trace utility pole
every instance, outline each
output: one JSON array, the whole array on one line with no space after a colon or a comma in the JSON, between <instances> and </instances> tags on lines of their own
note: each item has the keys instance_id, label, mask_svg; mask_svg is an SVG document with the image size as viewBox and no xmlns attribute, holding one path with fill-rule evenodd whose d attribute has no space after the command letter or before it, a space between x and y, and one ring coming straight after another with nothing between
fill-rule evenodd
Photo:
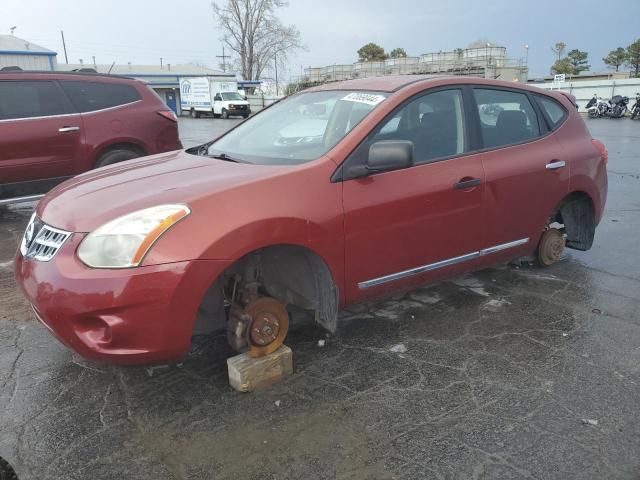
<instances>
[{"instance_id":1,"label":"utility pole","mask_svg":"<svg viewBox=\"0 0 640 480\"><path fill-rule=\"evenodd\" d=\"M160 65L162 71L163 68L163 57L160 57Z\"/></svg>"},{"instance_id":2,"label":"utility pole","mask_svg":"<svg viewBox=\"0 0 640 480\"><path fill-rule=\"evenodd\" d=\"M92 56L93 64L95 68L97 68L96 61L96 60L95 56Z\"/></svg>"},{"instance_id":3,"label":"utility pole","mask_svg":"<svg viewBox=\"0 0 640 480\"><path fill-rule=\"evenodd\" d=\"M279 94L278 81L278 72L277 57L277 53L278 52L274 53L275 73L276 94L276 98Z\"/></svg>"},{"instance_id":4,"label":"utility pole","mask_svg":"<svg viewBox=\"0 0 640 480\"><path fill-rule=\"evenodd\" d=\"M221 58L222 60L222 64L223 72L227 73L226 72L226 59L231 57L225 55L225 48L223 44L222 49L222 55L218 56L215 57L217 58Z\"/></svg>"},{"instance_id":5,"label":"utility pole","mask_svg":"<svg viewBox=\"0 0 640 480\"><path fill-rule=\"evenodd\" d=\"M61 29L61 34L63 47L65 58L65 63L68 64L68 59L66 45L65 40L64 33Z\"/></svg>"}]
</instances>

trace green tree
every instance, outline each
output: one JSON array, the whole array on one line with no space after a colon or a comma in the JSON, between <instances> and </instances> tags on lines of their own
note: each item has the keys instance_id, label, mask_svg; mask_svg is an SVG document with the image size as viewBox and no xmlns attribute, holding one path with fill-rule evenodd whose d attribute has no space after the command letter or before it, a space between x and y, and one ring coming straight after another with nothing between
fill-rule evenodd
<instances>
[{"instance_id":1,"label":"green tree","mask_svg":"<svg viewBox=\"0 0 640 480\"><path fill-rule=\"evenodd\" d=\"M618 72L620 67L626 62L627 58L627 51L623 47L619 47L614 50L610 51L607 56L603 58L603 62L610 68L615 68L615 71Z\"/></svg>"},{"instance_id":2,"label":"green tree","mask_svg":"<svg viewBox=\"0 0 640 480\"><path fill-rule=\"evenodd\" d=\"M374 43L369 43L361 47L358 51L359 61L363 62L368 61L379 61L387 59L388 57L383 48L378 45Z\"/></svg>"},{"instance_id":3,"label":"green tree","mask_svg":"<svg viewBox=\"0 0 640 480\"><path fill-rule=\"evenodd\" d=\"M406 51L402 48L395 48L390 52L389 57L392 58L405 58L408 56L407 55Z\"/></svg>"},{"instance_id":4,"label":"green tree","mask_svg":"<svg viewBox=\"0 0 640 480\"><path fill-rule=\"evenodd\" d=\"M551 49L557 56L557 60L560 61L564 52L566 48L566 44L563 42L557 42Z\"/></svg>"},{"instance_id":5,"label":"green tree","mask_svg":"<svg viewBox=\"0 0 640 480\"><path fill-rule=\"evenodd\" d=\"M564 74L569 75L573 74L572 66L568 58L564 57L556 61L552 67L551 72L555 74Z\"/></svg>"},{"instance_id":6,"label":"green tree","mask_svg":"<svg viewBox=\"0 0 640 480\"><path fill-rule=\"evenodd\" d=\"M635 78L640 76L640 38L626 48L626 64L631 68L634 73Z\"/></svg>"},{"instance_id":7,"label":"green tree","mask_svg":"<svg viewBox=\"0 0 640 480\"><path fill-rule=\"evenodd\" d=\"M586 71L590 68L590 64L588 62L588 52L577 49L573 49L567 53L567 58L571 66L571 74L575 75L579 75L582 71Z\"/></svg>"}]
</instances>

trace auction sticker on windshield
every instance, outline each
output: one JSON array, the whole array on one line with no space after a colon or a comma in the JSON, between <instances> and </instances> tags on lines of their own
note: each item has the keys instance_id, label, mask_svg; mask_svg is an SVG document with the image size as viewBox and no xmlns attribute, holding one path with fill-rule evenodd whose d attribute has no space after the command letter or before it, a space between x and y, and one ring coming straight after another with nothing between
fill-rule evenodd
<instances>
[{"instance_id":1,"label":"auction sticker on windshield","mask_svg":"<svg viewBox=\"0 0 640 480\"><path fill-rule=\"evenodd\" d=\"M348 101L362 103L374 106L385 100L385 96L381 95L362 93L351 93L341 99L344 101Z\"/></svg>"}]
</instances>

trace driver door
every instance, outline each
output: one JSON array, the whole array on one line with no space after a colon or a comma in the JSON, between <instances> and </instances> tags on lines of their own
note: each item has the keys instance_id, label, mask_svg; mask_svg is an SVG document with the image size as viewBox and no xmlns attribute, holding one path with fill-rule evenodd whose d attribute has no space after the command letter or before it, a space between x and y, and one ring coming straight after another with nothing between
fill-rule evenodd
<instances>
[{"instance_id":1,"label":"driver door","mask_svg":"<svg viewBox=\"0 0 640 480\"><path fill-rule=\"evenodd\" d=\"M220 93L216 93L214 97L213 109L213 113L216 115L220 115L222 112L222 97Z\"/></svg>"},{"instance_id":2,"label":"driver door","mask_svg":"<svg viewBox=\"0 0 640 480\"><path fill-rule=\"evenodd\" d=\"M432 279L455 274L475 266L479 259L473 254L483 248L484 238L483 204L485 185L485 175L479 155L468 155L469 143L465 121L463 95L461 89L445 89L423 94L401 107L377 127L346 161L344 168L343 203L345 218L346 295L349 302L422 283ZM348 179L349 166L365 163L370 145L381 140L411 140L414 144L414 167L374 174L365 177Z\"/></svg>"}]
</instances>

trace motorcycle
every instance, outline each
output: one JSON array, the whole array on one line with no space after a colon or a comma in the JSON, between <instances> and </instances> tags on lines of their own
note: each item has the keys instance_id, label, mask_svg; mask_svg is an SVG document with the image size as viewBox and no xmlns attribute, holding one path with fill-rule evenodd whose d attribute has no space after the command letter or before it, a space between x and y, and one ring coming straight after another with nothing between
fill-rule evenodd
<instances>
[{"instance_id":1,"label":"motorcycle","mask_svg":"<svg viewBox=\"0 0 640 480\"><path fill-rule=\"evenodd\" d=\"M586 107L588 114L589 118L599 118L605 116L607 111L610 109L609 103L601 98L594 94L590 101L587 103Z\"/></svg>"},{"instance_id":2,"label":"motorcycle","mask_svg":"<svg viewBox=\"0 0 640 480\"><path fill-rule=\"evenodd\" d=\"M629 117L633 120L639 117L640 117L640 93L636 93L636 100L631 110L631 117Z\"/></svg>"},{"instance_id":3,"label":"motorcycle","mask_svg":"<svg viewBox=\"0 0 640 480\"><path fill-rule=\"evenodd\" d=\"M609 108L606 113L607 116L611 118L620 118L624 117L628 109L629 98L627 96L615 95L609 102Z\"/></svg>"}]
</instances>

